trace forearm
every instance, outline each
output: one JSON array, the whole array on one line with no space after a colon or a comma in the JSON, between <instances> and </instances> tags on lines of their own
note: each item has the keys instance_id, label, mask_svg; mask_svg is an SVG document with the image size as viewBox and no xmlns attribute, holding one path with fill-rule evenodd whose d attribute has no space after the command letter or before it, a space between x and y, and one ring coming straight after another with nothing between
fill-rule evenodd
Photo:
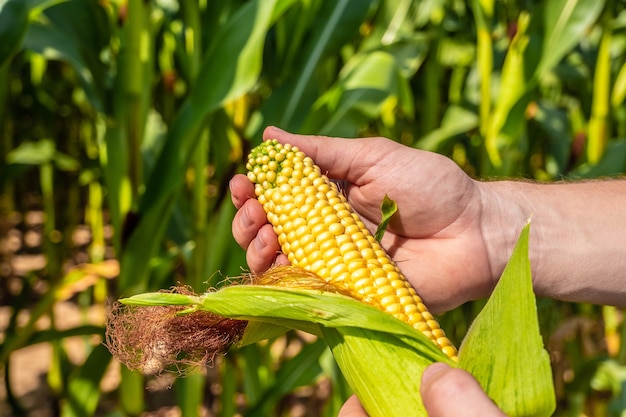
<instances>
[{"instance_id":1,"label":"forearm","mask_svg":"<svg viewBox=\"0 0 626 417\"><path fill-rule=\"evenodd\" d=\"M626 180L599 181L543 184L505 181L479 183L483 198L482 216L483 232L495 278L499 277L509 257L519 233L526 220L531 217L530 257L535 289L538 295L562 300L626 306Z\"/></svg>"}]
</instances>

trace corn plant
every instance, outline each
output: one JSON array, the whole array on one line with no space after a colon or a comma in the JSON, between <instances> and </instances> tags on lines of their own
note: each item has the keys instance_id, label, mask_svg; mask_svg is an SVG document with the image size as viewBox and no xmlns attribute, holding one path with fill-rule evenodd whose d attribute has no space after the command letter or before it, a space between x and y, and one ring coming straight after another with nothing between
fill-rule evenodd
<instances>
[{"instance_id":1,"label":"corn plant","mask_svg":"<svg viewBox=\"0 0 626 417\"><path fill-rule=\"evenodd\" d=\"M234 209L228 199L228 182L233 173L244 170L246 153L259 142L261 129L270 123L295 132L345 136L384 135L409 145L448 155L473 176L490 178L521 177L546 181L622 174L626 165L624 4L614 0L556 0L547 2L511 0L359 1L295 0L258 1L188 0L0 0L0 242L14 220L32 209L31 194L47 220L40 249L47 266L10 279L19 283L0 298L10 301L11 317L0 346L0 362L7 381L7 402L17 411L21 403L11 392L11 358L25 347L50 342L55 350L47 379L62 415L94 415L102 402L99 384L112 360L100 342L104 332L103 319L61 331L53 307L66 299L86 310L114 299L183 283L199 293L241 273L245 258L229 234ZM251 343L219 360L211 376L195 375L174 383L179 409L192 416L201 404L220 415L280 415L288 396L297 388L330 380L334 387L324 412L333 416L350 390L326 348L326 342L291 332L265 343ZM542 331L552 358L559 414L619 415L625 361L623 313L620 309L537 300ZM150 380L122 368L123 381L113 408L132 416L150 408L145 387ZM458 345L484 302L479 300L437 318L451 342ZM76 251L71 236L79 222L91 230L85 261L66 269ZM64 342L75 335L83 336L85 360L69 362ZM201 397L209 381L219 381L221 393L210 399ZM296 355L278 355L272 350L283 345L302 347ZM50 328L38 329L38 318L50 318ZM243 393L247 401L244 407L235 399ZM0 252L4 279L6 254ZM25 323L17 319L26 312L30 316Z\"/></svg>"}]
</instances>

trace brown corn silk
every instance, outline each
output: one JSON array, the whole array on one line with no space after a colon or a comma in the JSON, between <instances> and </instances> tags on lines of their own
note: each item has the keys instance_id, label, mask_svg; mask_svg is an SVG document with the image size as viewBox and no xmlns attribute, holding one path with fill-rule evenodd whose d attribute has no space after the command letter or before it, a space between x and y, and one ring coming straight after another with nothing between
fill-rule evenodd
<instances>
[{"instance_id":1,"label":"brown corn silk","mask_svg":"<svg viewBox=\"0 0 626 417\"><path fill-rule=\"evenodd\" d=\"M113 306L107 317L105 343L112 354L119 362L131 369L150 375L170 371L179 376L183 375L189 370L211 365L217 355L224 354L241 339L248 321L226 318L201 309L189 312L189 306L171 305L148 306L144 305L126 305L118 301ZM337 293L349 296L348 292L329 283L309 271L291 266L278 266L256 276L252 274L229 280L228 285L252 285L314 290ZM178 286L162 293L172 293L199 296L186 287Z\"/></svg>"},{"instance_id":2,"label":"brown corn silk","mask_svg":"<svg viewBox=\"0 0 626 417\"><path fill-rule=\"evenodd\" d=\"M223 354L240 339L248 321L236 320L222 317L206 311L183 312L189 306L147 306L125 305L119 302L114 305L107 318L105 339L107 347L115 358L130 369L140 371L145 374L158 374L169 369L180 376L190 369L211 365L216 355ZM175 287L169 292L196 295L186 287Z\"/></svg>"}]
</instances>

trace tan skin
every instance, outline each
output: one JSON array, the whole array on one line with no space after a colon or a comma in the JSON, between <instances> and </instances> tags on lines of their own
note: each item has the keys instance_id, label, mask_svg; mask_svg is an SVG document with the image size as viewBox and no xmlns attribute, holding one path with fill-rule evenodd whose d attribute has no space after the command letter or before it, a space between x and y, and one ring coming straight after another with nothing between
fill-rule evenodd
<instances>
[{"instance_id":1,"label":"tan skin","mask_svg":"<svg viewBox=\"0 0 626 417\"><path fill-rule=\"evenodd\" d=\"M358 140L339 139L332 141L307 141L305 137L284 135L268 127L266 134L283 141L292 141L316 162L329 177L343 179L351 184L348 189L349 201L371 230L380 220L380 204L385 194L396 201L400 209L388 227L383 244L409 278L419 277L411 281L429 301L429 307L436 312L450 309L472 298L479 298L490 293L494 283L485 246L480 236L480 207L470 198L476 185L451 160L439 155L428 153L411 153L397 143L380 138ZM276 261L286 263L283 255L276 256L280 249L275 235L260 205L254 198L254 187L244 175L236 175L230 183L235 206L239 209L233 224L233 233L238 243L247 250L247 265L254 271L265 270ZM436 192L445 197L436 202L427 197ZM396 178L423 178L422 184ZM440 276L457 277L443 281ZM467 274L471 274L472 279L467 279ZM426 258L431 262L420 261Z\"/></svg>"},{"instance_id":2,"label":"tan skin","mask_svg":"<svg viewBox=\"0 0 626 417\"><path fill-rule=\"evenodd\" d=\"M273 127L267 127L264 136L297 146L314 160L330 178L348 181L348 200L372 231L380 219L380 202L386 193L398 203L399 210L388 228L382 243L433 312L447 311L467 301L488 296L505 266L521 229L532 214L530 253L536 294L567 301L579 301L626 306L626 209L626 181L563 183L552 185L506 181L481 182L470 178L451 160L441 155L409 148L384 138L347 139L294 135ZM420 392L430 416L460 415L502 416L502 412L489 400L472 376L461 370L436 363L425 371ZM234 238L247 252L247 264L254 271L262 271L274 264L287 264L286 258L280 251L276 236L255 196L252 183L242 174L234 176L230 185L233 202L238 210L232 225ZM344 405L339 417L363 417L367 414L353 397ZM462 410L451 410L453 403L462 406Z\"/></svg>"}]
</instances>

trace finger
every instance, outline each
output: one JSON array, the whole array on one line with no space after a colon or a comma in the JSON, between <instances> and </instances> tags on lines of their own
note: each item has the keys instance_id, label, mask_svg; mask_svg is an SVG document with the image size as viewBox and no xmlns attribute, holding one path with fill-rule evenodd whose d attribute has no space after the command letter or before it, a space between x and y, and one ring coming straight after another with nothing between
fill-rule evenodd
<instances>
[{"instance_id":1,"label":"finger","mask_svg":"<svg viewBox=\"0 0 626 417\"><path fill-rule=\"evenodd\" d=\"M281 253L277 238L271 226L267 222L266 214L261 205L256 199L253 185L245 175L237 174L230 180L231 197L235 206L239 209L235 215L232 224L232 232L235 239L240 246L247 250L246 257L249 268L254 272L258 273L264 271L274 264L279 265L288 265L289 261L286 256Z\"/></svg>"},{"instance_id":2,"label":"finger","mask_svg":"<svg viewBox=\"0 0 626 417\"><path fill-rule=\"evenodd\" d=\"M430 417L443 417L463 415L464 416L501 417L506 416L488 397L474 378L466 371L451 367L443 363L436 363L427 368L424 372L420 389L424 405Z\"/></svg>"},{"instance_id":3,"label":"finger","mask_svg":"<svg viewBox=\"0 0 626 417\"><path fill-rule=\"evenodd\" d=\"M284 264L286 260L286 257L276 258L280 250L279 244L275 232L270 224L264 224L259 230L256 236L247 247L246 256L247 263L250 270L256 273L262 272L266 270L275 263L280 264Z\"/></svg>"},{"instance_id":4,"label":"finger","mask_svg":"<svg viewBox=\"0 0 626 417\"><path fill-rule=\"evenodd\" d=\"M366 174L372 167L376 167L382 158L400 145L392 141L381 138L348 139L309 135L302 135L292 134L276 127L271 126L266 128L263 134L264 139L276 139L282 143L289 143L297 147L315 161L330 178L343 179L360 186L366 178Z\"/></svg>"},{"instance_id":5,"label":"finger","mask_svg":"<svg viewBox=\"0 0 626 417\"><path fill-rule=\"evenodd\" d=\"M237 242L242 248L246 249L257 235L262 226L267 225L267 217L260 203L255 199L247 199L233 217L232 230L233 236Z\"/></svg>"},{"instance_id":6,"label":"finger","mask_svg":"<svg viewBox=\"0 0 626 417\"><path fill-rule=\"evenodd\" d=\"M373 230L380 219L380 202L389 191L385 189L394 185L382 186L379 181L403 164L407 157L407 148L403 145L384 138L347 139L318 136L298 135L289 133L272 126L265 128L264 139L274 138L283 143L289 143L295 145L313 159L326 175L333 179L344 180L348 182L346 192L348 199L354 210L360 214L366 225ZM398 223L394 218L391 225ZM398 198L391 194L390 198Z\"/></svg>"},{"instance_id":7,"label":"finger","mask_svg":"<svg viewBox=\"0 0 626 417\"><path fill-rule=\"evenodd\" d=\"M242 174L236 174L229 183L229 187L231 192L231 198L236 208L239 209L247 200L252 198L256 198L254 191L254 186L250 180L246 176Z\"/></svg>"},{"instance_id":8,"label":"finger","mask_svg":"<svg viewBox=\"0 0 626 417\"><path fill-rule=\"evenodd\" d=\"M345 403L339 412L338 417L367 417L367 414L357 397L353 394Z\"/></svg>"}]
</instances>

